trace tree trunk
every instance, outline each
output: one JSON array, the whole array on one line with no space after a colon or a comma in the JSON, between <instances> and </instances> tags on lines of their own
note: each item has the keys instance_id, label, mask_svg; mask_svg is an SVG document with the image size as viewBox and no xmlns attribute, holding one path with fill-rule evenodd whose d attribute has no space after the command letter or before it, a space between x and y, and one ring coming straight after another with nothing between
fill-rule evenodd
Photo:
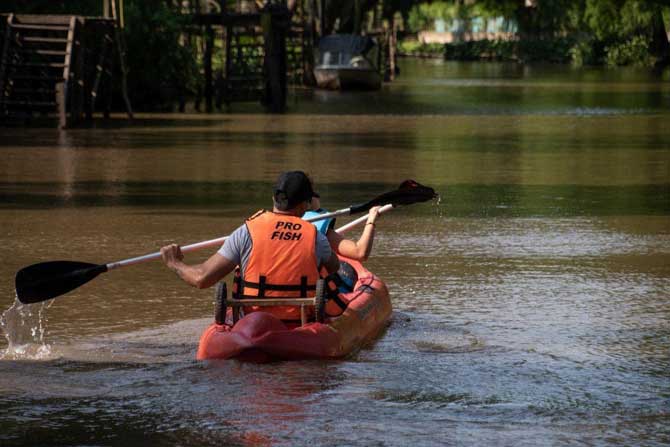
<instances>
[{"instance_id":1,"label":"tree trunk","mask_svg":"<svg viewBox=\"0 0 670 447\"><path fill-rule=\"evenodd\" d=\"M534 26L534 20L537 13L536 8L532 7L527 7L524 0L517 0L516 3L517 4L515 13L518 29L518 33L521 39L532 38L536 37L536 31Z\"/></svg>"},{"instance_id":2,"label":"tree trunk","mask_svg":"<svg viewBox=\"0 0 670 447\"><path fill-rule=\"evenodd\" d=\"M665 66L670 65L670 41L669 43L663 16L662 10L659 6L654 9L656 9L652 24L653 29L652 32L652 40L650 46L650 51L653 56L657 58L656 66Z\"/></svg>"}]
</instances>

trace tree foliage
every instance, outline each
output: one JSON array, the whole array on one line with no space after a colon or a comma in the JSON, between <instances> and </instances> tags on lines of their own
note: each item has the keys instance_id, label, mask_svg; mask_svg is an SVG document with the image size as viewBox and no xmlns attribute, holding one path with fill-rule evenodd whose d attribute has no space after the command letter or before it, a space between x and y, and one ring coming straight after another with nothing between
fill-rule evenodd
<instances>
[{"instance_id":1,"label":"tree foliage","mask_svg":"<svg viewBox=\"0 0 670 447\"><path fill-rule=\"evenodd\" d=\"M190 92L196 92L202 82L197 63L195 49L187 45L184 34L190 22L190 17L181 14L169 4L162 0L133 0L126 3L126 24L127 60L130 71L128 83L133 95L134 102L145 107L160 108L170 107L174 100Z\"/></svg>"},{"instance_id":2,"label":"tree foliage","mask_svg":"<svg viewBox=\"0 0 670 447\"><path fill-rule=\"evenodd\" d=\"M472 5L461 1L424 2L413 6L409 11L410 25L414 30L429 28L437 17L445 19L455 16L453 11L462 11L467 8L469 16L491 17L500 16L516 21L521 39L520 47L558 49L566 48L565 56L570 56L575 63L587 63L592 64L605 63L615 65L627 64L648 65L668 63L670 52L663 15L663 8L670 6L670 1L652 0L537 0L531 8L527 6L525 0L479 0ZM547 54L545 60L562 60L563 56ZM559 46L546 42L560 41ZM565 47L565 43L571 41L573 45Z\"/></svg>"}]
</instances>

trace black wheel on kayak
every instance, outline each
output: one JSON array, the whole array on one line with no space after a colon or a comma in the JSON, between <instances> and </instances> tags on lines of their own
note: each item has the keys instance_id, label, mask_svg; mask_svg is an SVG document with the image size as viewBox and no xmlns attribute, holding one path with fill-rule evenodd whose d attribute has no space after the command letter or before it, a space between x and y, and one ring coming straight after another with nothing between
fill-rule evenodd
<instances>
[{"instance_id":1,"label":"black wheel on kayak","mask_svg":"<svg viewBox=\"0 0 670 447\"><path fill-rule=\"evenodd\" d=\"M220 325L224 324L226 316L227 310L227 287L225 281L220 281L217 285L215 289L215 322Z\"/></svg>"},{"instance_id":2,"label":"black wheel on kayak","mask_svg":"<svg viewBox=\"0 0 670 447\"><path fill-rule=\"evenodd\" d=\"M325 281L322 279L318 280L316 285L315 304L315 320L319 323L323 323L325 319L325 311L326 303L327 299L325 291Z\"/></svg>"}]
</instances>

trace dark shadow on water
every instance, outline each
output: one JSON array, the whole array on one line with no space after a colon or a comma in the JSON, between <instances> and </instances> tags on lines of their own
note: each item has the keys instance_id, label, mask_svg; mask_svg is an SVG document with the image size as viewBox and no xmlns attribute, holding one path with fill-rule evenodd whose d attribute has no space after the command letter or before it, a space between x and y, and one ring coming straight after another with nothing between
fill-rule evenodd
<instances>
[{"instance_id":1,"label":"dark shadow on water","mask_svg":"<svg viewBox=\"0 0 670 447\"><path fill-rule=\"evenodd\" d=\"M257 209L270 207L268 196L272 188L272 183L250 181L232 182L75 182L71 184L57 183L0 183L0 209L45 209L87 207L158 207L169 213L190 213L188 209L212 208L212 212L230 215L225 209L235 212L241 208ZM442 205L451 217L506 217L644 215L670 215L670 183L657 185L594 186L586 185L472 185L432 185L442 197ZM324 183L319 185L320 193L328 198L333 209L363 203L384 192L397 188L397 184L377 183L358 184L342 183ZM416 214L431 214L434 210L429 206L406 207ZM188 211L174 211L175 206ZM161 211L148 210L155 214Z\"/></svg>"}]
</instances>

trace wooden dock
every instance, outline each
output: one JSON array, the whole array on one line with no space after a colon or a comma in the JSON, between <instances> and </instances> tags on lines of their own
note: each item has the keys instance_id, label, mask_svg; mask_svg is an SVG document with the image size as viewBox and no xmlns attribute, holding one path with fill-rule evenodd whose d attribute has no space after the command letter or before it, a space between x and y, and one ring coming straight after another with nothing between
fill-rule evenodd
<instances>
[{"instance_id":1,"label":"wooden dock","mask_svg":"<svg viewBox=\"0 0 670 447\"><path fill-rule=\"evenodd\" d=\"M260 101L272 112L280 112L285 109L287 84L300 78L301 83L304 70L304 41L303 30L292 21L293 15L283 4L273 3L257 12L243 12L229 11L211 12L193 11L192 16L194 25L204 30L204 52L203 57L205 84L204 94L207 111L212 111L214 99L217 107L237 101ZM223 42L223 58L225 62L222 71L215 76L212 67L215 34L219 36Z\"/></svg>"},{"instance_id":2,"label":"wooden dock","mask_svg":"<svg viewBox=\"0 0 670 447\"><path fill-rule=\"evenodd\" d=\"M104 17L89 17L78 15L0 15L0 123L57 114L60 127L69 127L89 122L96 111L108 116L112 105L112 91L121 91L128 115L133 117L126 86L125 46L122 30L123 25L122 2L103 0ZM202 62L204 88L194 92L197 111L202 98L207 112L238 101L260 101L272 113L285 111L288 85L313 85L314 48L320 34L325 32L322 2L296 3L291 11L284 1L268 1L260 10L253 4L233 10L226 9L225 3L186 1L179 4L177 14L188 15L188 23L180 38L180 44L190 46ZM392 80L395 70L392 38L396 34L377 27L366 32L377 39L383 49L379 54L378 67L385 72L387 80ZM185 85L180 85L180 110L184 110L187 93ZM113 81L120 82L120 88L112 88Z\"/></svg>"},{"instance_id":3,"label":"wooden dock","mask_svg":"<svg viewBox=\"0 0 670 447\"><path fill-rule=\"evenodd\" d=\"M100 97L105 96L102 106L104 113L108 116L111 105L111 84L116 62L120 63L123 80L123 93L128 113L133 115L125 89L125 70L123 49L115 20L110 18L69 15L21 15L9 14L0 17L0 117L0 123L17 119L27 120L35 117L57 114L60 128L71 127L92 119L93 114L100 106Z\"/></svg>"}]
</instances>

